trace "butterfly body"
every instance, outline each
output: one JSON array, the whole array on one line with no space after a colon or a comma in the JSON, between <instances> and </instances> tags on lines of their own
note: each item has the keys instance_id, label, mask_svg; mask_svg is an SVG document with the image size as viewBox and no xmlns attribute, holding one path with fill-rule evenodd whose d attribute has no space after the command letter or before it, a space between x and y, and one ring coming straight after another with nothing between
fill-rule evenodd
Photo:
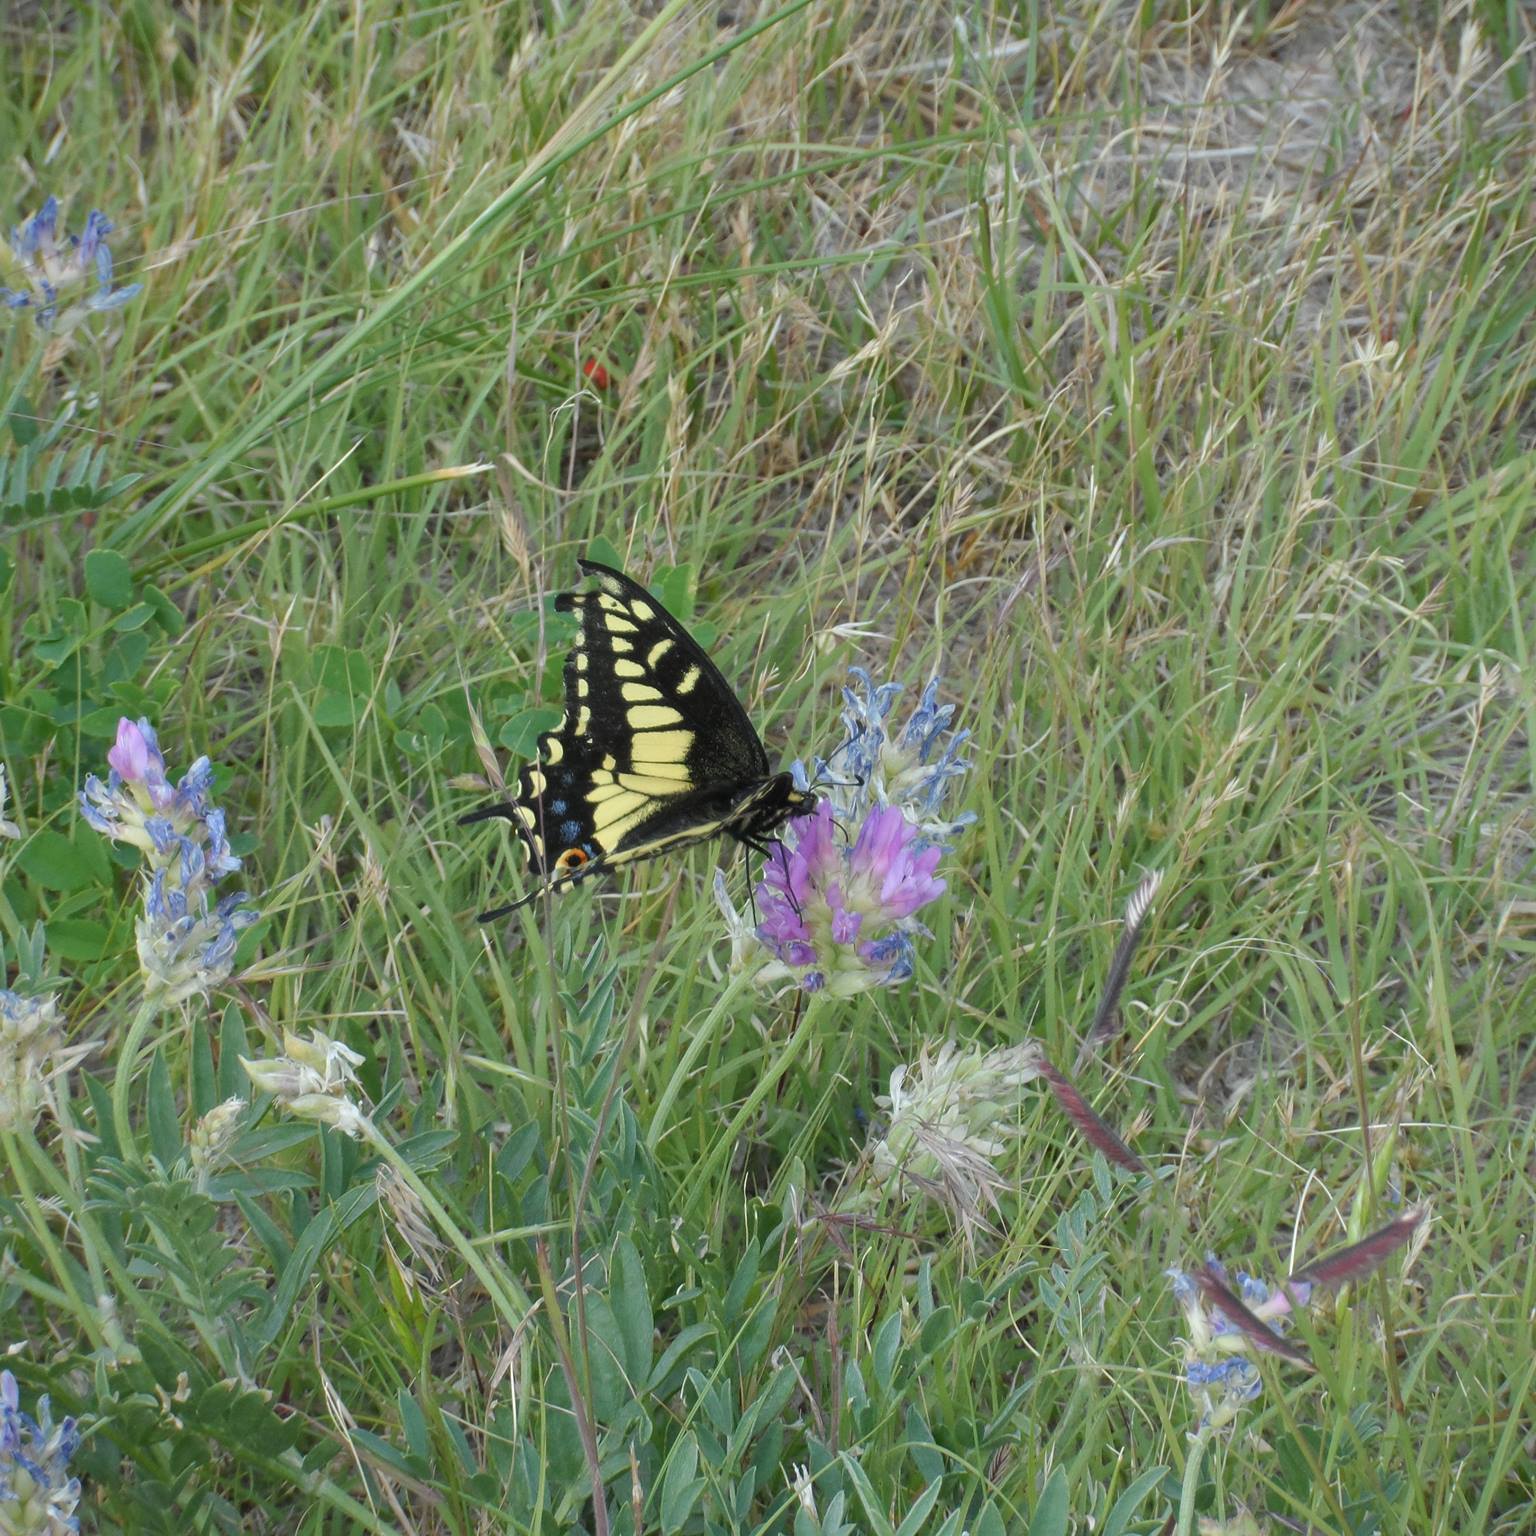
<instances>
[{"instance_id":1,"label":"butterfly body","mask_svg":"<svg viewBox=\"0 0 1536 1536\"><path fill-rule=\"evenodd\" d=\"M772 773L761 741L735 694L698 644L655 598L622 573L595 561L578 562L596 589L557 595L555 609L575 614L580 630L564 666L565 715L557 727L539 738L536 760L521 771L516 799L468 814L464 822L499 816L513 821L541 883L530 895L481 916L486 921L524 904L546 888L561 888L628 863L725 834L758 848L790 817L810 807L812 797L796 788L789 773Z\"/></svg>"}]
</instances>

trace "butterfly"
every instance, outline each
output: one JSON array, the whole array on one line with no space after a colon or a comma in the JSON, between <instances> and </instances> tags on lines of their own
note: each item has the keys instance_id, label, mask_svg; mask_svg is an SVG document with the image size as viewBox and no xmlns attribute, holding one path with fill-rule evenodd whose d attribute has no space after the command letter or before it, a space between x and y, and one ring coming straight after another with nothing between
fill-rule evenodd
<instances>
[{"instance_id":1,"label":"butterfly","mask_svg":"<svg viewBox=\"0 0 1536 1536\"><path fill-rule=\"evenodd\" d=\"M762 742L740 701L705 652L660 602L622 572L588 559L579 562L596 589L558 594L554 608L577 616L580 631L564 665L565 711L559 726L539 737L536 760L521 769L517 798L481 808L460 818L462 824L498 817L513 822L541 884L519 899L479 915L489 922L532 901L544 890L559 889L656 854L727 835L761 853L782 823L815 803L787 772L772 773Z\"/></svg>"}]
</instances>

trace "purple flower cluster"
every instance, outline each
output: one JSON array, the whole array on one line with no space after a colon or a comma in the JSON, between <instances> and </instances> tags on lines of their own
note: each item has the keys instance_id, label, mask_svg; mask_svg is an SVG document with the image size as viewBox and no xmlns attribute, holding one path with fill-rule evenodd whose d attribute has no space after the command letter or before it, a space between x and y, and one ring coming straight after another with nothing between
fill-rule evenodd
<instances>
[{"instance_id":1,"label":"purple flower cluster","mask_svg":"<svg viewBox=\"0 0 1536 1536\"><path fill-rule=\"evenodd\" d=\"M732 906L717 875L715 894L731 936L733 969L756 964L755 979L768 983L791 979L807 992L844 996L907 979L913 972L913 935L927 933L915 914L945 891L947 883L936 875L945 837L974 818L969 815L946 821L938 815L947 790L971 766L958 752L968 733L949 730L955 707L937 705L937 680L930 681L904 728L892 729L887 720L902 687L892 682L876 687L863 669L853 669L854 687L844 688L844 743L827 759L814 760L814 781L800 763L793 768L798 786L819 796L814 812L788 822L754 895L762 918L754 929ZM769 950L773 958L759 965L754 952Z\"/></svg>"},{"instance_id":2,"label":"purple flower cluster","mask_svg":"<svg viewBox=\"0 0 1536 1536\"><path fill-rule=\"evenodd\" d=\"M208 757L200 757L173 788L154 731L147 720L122 720L108 760L111 771L107 783L90 774L79 798L82 815L96 831L137 848L148 858L144 913L136 928L138 950L149 996L167 1005L207 991L229 976L239 932L259 918L243 892L214 897L218 881L241 867L228 844L224 813L207 801L213 772Z\"/></svg>"},{"instance_id":3,"label":"purple flower cluster","mask_svg":"<svg viewBox=\"0 0 1536 1536\"><path fill-rule=\"evenodd\" d=\"M68 1476L67 1463L81 1439L74 1418L66 1417L55 1426L51 1418L49 1397L38 1398L35 1418L21 1411L18 1384L12 1372L0 1370L0 1531L51 1536L80 1530L76 1510L80 1494L79 1479Z\"/></svg>"},{"instance_id":4,"label":"purple flower cluster","mask_svg":"<svg viewBox=\"0 0 1536 1536\"><path fill-rule=\"evenodd\" d=\"M787 838L770 857L757 897L762 917L757 934L806 991L830 990L834 995L850 995L869 987L902 981L913 973L911 932L917 910L943 893L947 884L934 874L943 850L935 844L922 845L918 829L896 805L871 809L851 845L837 840L831 803L820 801L812 814L791 822Z\"/></svg>"},{"instance_id":5,"label":"purple flower cluster","mask_svg":"<svg viewBox=\"0 0 1536 1536\"><path fill-rule=\"evenodd\" d=\"M36 323L46 330L58 319L61 295L95 278L96 289L64 312L68 324L89 313L121 308L143 290L139 283L113 288L113 260L106 238L114 226L99 209L89 212L83 234L58 237L58 201L50 195L37 214L12 231L9 248L12 261L29 285L22 288L0 287L0 307L33 310Z\"/></svg>"}]
</instances>

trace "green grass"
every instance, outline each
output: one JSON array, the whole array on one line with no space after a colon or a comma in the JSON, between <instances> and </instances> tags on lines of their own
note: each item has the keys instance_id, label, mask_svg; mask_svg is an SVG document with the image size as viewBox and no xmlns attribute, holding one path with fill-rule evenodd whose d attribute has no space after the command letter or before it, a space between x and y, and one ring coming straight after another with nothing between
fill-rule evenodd
<instances>
[{"instance_id":1,"label":"green grass","mask_svg":"<svg viewBox=\"0 0 1536 1536\"><path fill-rule=\"evenodd\" d=\"M8 985L57 989L78 1060L41 1118L0 1135L0 1314L22 1396L77 1416L86 1531L1154 1532L1176 1516L1198 1414L1182 1382L1184 1323L1163 1271L1220 1257L1271 1278L1422 1203L1425 1241L1297 1322L1316 1374L1264 1357L1265 1390L1197 1463L1202 1514L1271 1513L1324 1532L1524 1532L1536 1518L1531 1460L1536 706L1527 616L1536 611L1536 141L1530 20L1518 9L1261 7L1236 26L1173 2L977 8L512 5L193 8L25 8L0 23L6 225L58 193L70 228L109 212L118 274L146 292L63 337L0 311L0 390L13 423L0 499L0 745L21 838L0 842L0 923ZM454 820L489 794L479 734L509 778L558 689L561 638L540 616L595 539L641 578L666 577L782 761L832 749L847 666L942 690L973 734L968 809L911 983L842 1003L733 987L709 880L717 854L744 904L744 863L713 846L481 929L472 914L526 887L511 838ZM859 1154L893 1069L948 1038L989 1047L1035 1039L1067 1066L1096 1006L1129 895L1149 868L1165 879L1126 997L1126 1032L1080 1081L1157 1177L1113 1176L1034 1086L999 1129L1002 1199L971 1231L912 1187L875 1189ZM173 772L207 751L261 918L231 985L152 1021L135 1060L123 1051L139 1003L134 860L82 824L73 801L125 714L155 721ZM188 1156L199 1117L248 1085L238 1064L316 1026L354 1048L383 1143L353 1142L265 1107L208 1179ZM78 493L11 494L67 451Z\"/></svg>"}]
</instances>

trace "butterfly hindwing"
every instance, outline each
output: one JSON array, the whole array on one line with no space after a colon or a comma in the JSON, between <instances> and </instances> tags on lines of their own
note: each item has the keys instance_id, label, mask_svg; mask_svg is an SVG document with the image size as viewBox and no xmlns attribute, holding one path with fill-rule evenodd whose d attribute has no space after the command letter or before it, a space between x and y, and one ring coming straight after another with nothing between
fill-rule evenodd
<instances>
[{"instance_id":1,"label":"butterfly hindwing","mask_svg":"<svg viewBox=\"0 0 1536 1536\"><path fill-rule=\"evenodd\" d=\"M654 597L619 571L584 559L581 570L595 581L592 590L557 595L555 607L578 618L578 634L564 666L565 711L559 726L539 738L536 761L521 770L517 800L476 814L506 816L513 821L545 886L567 886L591 874L729 832L748 841L761 840L806 801L786 774L772 775L759 737L737 697L696 641Z\"/></svg>"}]
</instances>

